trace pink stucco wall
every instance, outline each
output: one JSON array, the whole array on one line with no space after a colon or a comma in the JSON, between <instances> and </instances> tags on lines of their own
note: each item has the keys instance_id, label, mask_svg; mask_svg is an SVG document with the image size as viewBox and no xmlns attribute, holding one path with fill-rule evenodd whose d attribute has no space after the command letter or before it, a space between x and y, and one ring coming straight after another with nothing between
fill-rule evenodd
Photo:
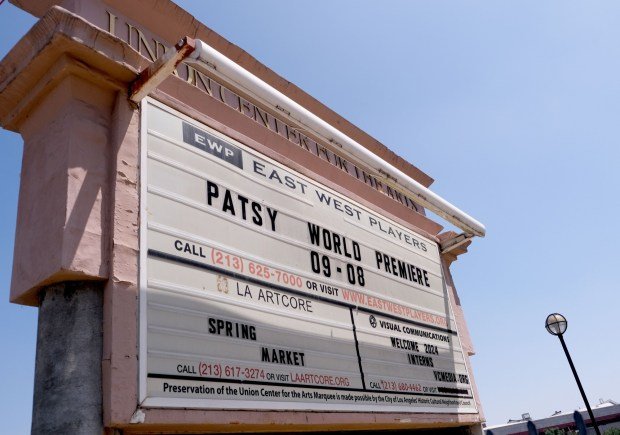
<instances>
[{"instance_id":1,"label":"pink stucco wall","mask_svg":"<svg viewBox=\"0 0 620 435\"><path fill-rule=\"evenodd\" d=\"M110 195L107 180L108 151L107 142L112 102L112 95L97 86L77 77L68 77L42 99L37 107L33 109L20 127L25 142L20 190L20 197L37 199L19 202L12 285L12 300L17 301L31 288L55 281L85 279L105 279L108 275L108 265L106 259L106 239L108 228L104 210L106 198Z\"/></svg>"}]
</instances>

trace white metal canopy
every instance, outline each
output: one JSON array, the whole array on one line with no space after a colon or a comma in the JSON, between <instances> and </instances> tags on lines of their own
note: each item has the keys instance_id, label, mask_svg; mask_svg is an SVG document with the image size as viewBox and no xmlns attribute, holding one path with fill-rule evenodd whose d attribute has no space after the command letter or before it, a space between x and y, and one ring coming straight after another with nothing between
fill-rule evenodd
<instances>
[{"instance_id":1,"label":"white metal canopy","mask_svg":"<svg viewBox=\"0 0 620 435\"><path fill-rule=\"evenodd\" d=\"M368 166L395 179L397 184L405 188L413 194L412 199L425 208L435 213L465 232L466 239L476 236L484 237L486 232L484 225L449 202L375 154L345 134L230 59L204 42L186 37L175 46L176 50L171 50L146 70L131 88L131 101L138 102L163 80L175 66L183 60L190 63L198 64L259 101L266 106L283 113L295 122L329 142L339 144L343 150Z\"/></svg>"},{"instance_id":2,"label":"white metal canopy","mask_svg":"<svg viewBox=\"0 0 620 435\"><path fill-rule=\"evenodd\" d=\"M245 69L212 47L200 40L195 40L195 49L189 56L187 60L198 62L213 70L215 74L223 77L273 109L286 112L288 116L297 122L330 141L339 143L345 151L353 155L376 170L390 174L397 179L399 184L411 191L415 195L413 199L421 205L447 220L467 233L478 236L483 237L486 231L484 225L407 175L331 125Z\"/></svg>"}]
</instances>

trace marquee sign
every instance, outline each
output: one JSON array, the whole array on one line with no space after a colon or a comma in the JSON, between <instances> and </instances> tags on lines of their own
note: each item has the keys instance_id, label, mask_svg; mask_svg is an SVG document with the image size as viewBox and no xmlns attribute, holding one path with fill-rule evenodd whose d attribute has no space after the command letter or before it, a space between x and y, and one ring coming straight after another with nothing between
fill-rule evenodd
<instances>
[{"instance_id":1,"label":"marquee sign","mask_svg":"<svg viewBox=\"0 0 620 435\"><path fill-rule=\"evenodd\" d=\"M475 403L442 272L437 244L344 196L155 101L145 100L142 107L140 318L140 392L142 405L168 407L353 411L476 413Z\"/></svg>"}]
</instances>

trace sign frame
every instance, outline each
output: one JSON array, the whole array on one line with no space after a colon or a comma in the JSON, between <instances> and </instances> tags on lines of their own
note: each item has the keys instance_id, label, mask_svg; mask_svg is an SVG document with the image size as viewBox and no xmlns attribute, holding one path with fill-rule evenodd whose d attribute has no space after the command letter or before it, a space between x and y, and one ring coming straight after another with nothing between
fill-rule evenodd
<instances>
[{"instance_id":1,"label":"sign frame","mask_svg":"<svg viewBox=\"0 0 620 435\"><path fill-rule=\"evenodd\" d=\"M138 342L139 369L138 378L138 397L140 405L144 407L167 408L193 408L205 410L231 409L250 410L275 410L297 412L301 411L358 412L372 412L408 414L424 413L455 414L479 414L474 388L470 388L471 411L458 411L453 408L429 407L382 406L378 407L372 404L355 404L260 400L260 401L247 400L237 401L233 406L230 400L181 398L149 397L147 393L147 260L148 253L147 236L147 181L148 177L147 152L149 109L153 106L165 111L194 127L207 128L209 132L236 147L248 148L262 158L279 167L290 169L255 150L218 131L199 122L171 107L154 99L147 97L141 101L139 135L139 159L140 163L139 178L140 225L139 232L139 261ZM471 379L468 357L462 346L450 291L447 287L443 260L438 252L443 294L449 307L448 321L452 323L456 332L454 336L458 341L466 374ZM309 177L297 173L295 174L338 196L346 196ZM391 220L389 213L387 216L374 212L379 216ZM313 388L309 385L304 386L300 385L300 388ZM388 394L400 394L396 392L384 392ZM436 249L439 245L433 241ZM368 391L376 394L380 391ZM427 237L416 235L425 239Z\"/></svg>"}]
</instances>

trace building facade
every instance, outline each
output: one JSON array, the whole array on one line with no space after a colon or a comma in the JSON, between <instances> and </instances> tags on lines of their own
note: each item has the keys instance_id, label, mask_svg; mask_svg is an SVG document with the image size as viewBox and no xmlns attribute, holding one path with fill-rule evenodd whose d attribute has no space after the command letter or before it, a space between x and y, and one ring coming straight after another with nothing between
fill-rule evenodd
<instances>
[{"instance_id":1,"label":"building facade","mask_svg":"<svg viewBox=\"0 0 620 435\"><path fill-rule=\"evenodd\" d=\"M574 412L564 412L558 411L551 416L533 420L526 414L522 419L514 421L509 421L507 424L485 427L485 433L492 435L528 434L528 422L534 425L535 431L542 434L548 431L561 431L565 433L577 433L578 427L573 416ZM601 400L598 405L594 406L592 410L600 430L603 434L606 430L614 428L620 429L620 405L612 400ZM579 412L585 424L589 434L594 434L596 433L586 409L580 409L576 411Z\"/></svg>"}]
</instances>

